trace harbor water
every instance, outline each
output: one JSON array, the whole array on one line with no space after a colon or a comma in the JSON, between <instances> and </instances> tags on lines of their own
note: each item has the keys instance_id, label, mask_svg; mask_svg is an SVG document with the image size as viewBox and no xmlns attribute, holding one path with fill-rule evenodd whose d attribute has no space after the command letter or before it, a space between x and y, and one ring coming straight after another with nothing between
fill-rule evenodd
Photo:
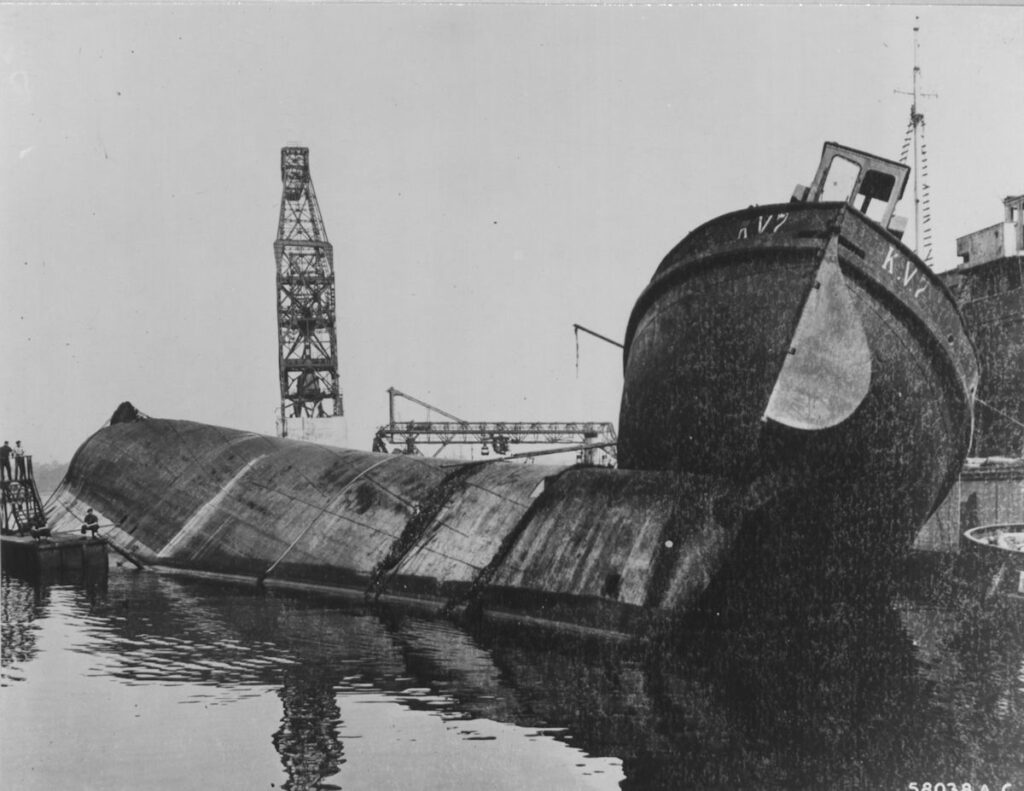
<instances>
[{"instance_id":1,"label":"harbor water","mask_svg":"<svg viewBox=\"0 0 1024 791\"><path fill-rule=\"evenodd\" d=\"M1024 789L1024 614L1007 608L983 608L962 590L945 585L898 595L880 611L855 615L839 610L787 619L715 619L714 612L655 642L574 637L532 628L482 624L468 628L400 611L367 610L334 600L266 593L112 565L109 576L92 580L39 581L3 573L0 787L14 789L683 789Z\"/></svg>"}]
</instances>

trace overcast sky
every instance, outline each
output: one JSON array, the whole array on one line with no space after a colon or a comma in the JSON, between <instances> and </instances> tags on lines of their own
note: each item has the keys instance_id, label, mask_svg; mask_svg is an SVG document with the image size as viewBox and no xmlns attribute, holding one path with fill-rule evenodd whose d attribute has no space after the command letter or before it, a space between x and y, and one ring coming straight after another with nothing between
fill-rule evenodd
<instances>
[{"instance_id":1,"label":"overcast sky","mask_svg":"<svg viewBox=\"0 0 1024 791\"><path fill-rule=\"evenodd\" d=\"M1011 7L627 7L387 5L1 5L0 174L1 439L21 439L38 461L64 460L127 399L152 416L189 419L272 433L278 402L274 242L281 196L279 149L293 143L310 147L312 177L335 254L342 383L351 445L368 449L374 428L387 421L386 387L395 386L469 420L618 420L621 352L592 338L582 339L577 376L573 322L621 339L632 304L666 252L693 227L725 211L787 199L796 183L811 179L824 140L835 140L896 159L905 135L912 73L914 17L920 17L920 60L926 125L937 269L955 265L955 237L1001 221L1001 198L1024 191L1024 9Z\"/></svg>"}]
</instances>

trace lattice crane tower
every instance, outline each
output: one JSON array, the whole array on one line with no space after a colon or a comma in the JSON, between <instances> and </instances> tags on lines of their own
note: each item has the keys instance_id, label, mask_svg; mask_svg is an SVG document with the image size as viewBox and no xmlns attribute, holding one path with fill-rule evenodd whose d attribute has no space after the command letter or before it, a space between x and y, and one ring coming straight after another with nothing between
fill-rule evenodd
<instances>
[{"instance_id":1,"label":"lattice crane tower","mask_svg":"<svg viewBox=\"0 0 1024 791\"><path fill-rule=\"evenodd\" d=\"M280 435L332 444L345 442L345 428L342 395L339 382L333 249L328 239L309 172L309 149L304 147L284 147L281 151L281 171L283 187L278 234L274 246L276 264L281 412L278 426Z\"/></svg>"}]
</instances>

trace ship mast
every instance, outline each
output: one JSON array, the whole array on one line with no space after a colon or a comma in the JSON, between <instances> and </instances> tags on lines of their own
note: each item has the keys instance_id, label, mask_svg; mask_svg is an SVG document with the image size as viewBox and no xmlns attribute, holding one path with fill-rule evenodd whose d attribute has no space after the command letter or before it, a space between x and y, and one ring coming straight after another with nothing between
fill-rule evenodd
<instances>
[{"instance_id":1,"label":"ship mast","mask_svg":"<svg viewBox=\"0 0 1024 791\"><path fill-rule=\"evenodd\" d=\"M919 89L921 70L918 61L918 53L919 45L918 36L920 28L916 23L913 29L914 35L913 58L914 57L912 91L895 91L899 93L912 96L909 121L900 159L901 164L906 164L911 148L913 149L914 212L915 224L914 250L925 263L931 264L930 188L927 179L927 150L925 140L925 118L919 107L919 99L925 97L936 97L937 94L922 93Z\"/></svg>"}]
</instances>

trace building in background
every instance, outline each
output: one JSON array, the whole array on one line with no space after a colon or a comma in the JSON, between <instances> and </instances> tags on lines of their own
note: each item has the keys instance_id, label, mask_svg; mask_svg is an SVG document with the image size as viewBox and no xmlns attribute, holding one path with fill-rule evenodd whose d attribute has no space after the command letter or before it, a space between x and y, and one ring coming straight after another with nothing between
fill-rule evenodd
<instances>
[{"instance_id":1,"label":"building in background","mask_svg":"<svg viewBox=\"0 0 1024 791\"><path fill-rule=\"evenodd\" d=\"M962 259L959 266L943 274L943 279L955 294L979 358L981 376L975 403L973 448L957 484L921 530L914 545L920 550L957 551L963 531L983 525L1024 523L1024 195L1005 197L1003 221L957 239L957 253Z\"/></svg>"}]
</instances>

